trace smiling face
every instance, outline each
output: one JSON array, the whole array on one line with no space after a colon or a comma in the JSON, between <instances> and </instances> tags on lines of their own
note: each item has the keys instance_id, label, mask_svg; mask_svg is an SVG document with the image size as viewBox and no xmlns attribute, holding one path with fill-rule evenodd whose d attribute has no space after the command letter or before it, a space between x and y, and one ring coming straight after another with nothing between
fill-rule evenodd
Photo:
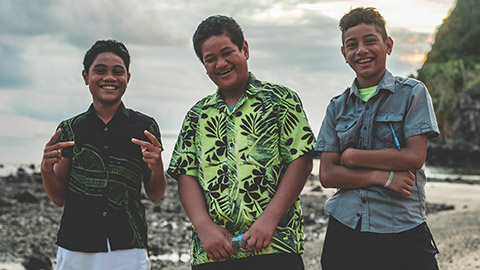
<instances>
[{"instance_id":1,"label":"smiling face","mask_svg":"<svg viewBox=\"0 0 480 270\"><path fill-rule=\"evenodd\" d=\"M208 75L213 82L217 85L224 95L237 95L242 94L245 90L249 77L247 61L249 57L248 45L246 41L243 42L243 45L240 50L230 39L228 35L223 34L221 35L214 35L205 40L201 46L202 54L202 60Z\"/></svg>"},{"instance_id":2,"label":"smiling face","mask_svg":"<svg viewBox=\"0 0 480 270\"><path fill-rule=\"evenodd\" d=\"M84 70L82 73L85 83L89 88L92 95L94 104L100 104L104 106L118 105L121 101L121 99L126 90L126 88L130 78L130 73L128 73L125 65L122 59L116 54L112 52L105 52L98 54L88 71L88 73Z\"/></svg>"},{"instance_id":3,"label":"smiling face","mask_svg":"<svg viewBox=\"0 0 480 270\"><path fill-rule=\"evenodd\" d=\"M383 76L386 70L386 55L391 53L393 46L393 40L389 37L384 41L381 34L377 31L375 26L370 24L361 23L346 30L343 36L343 45L341 49L343 56L352 69L355 71L359 85L359 88L365 88L377 85Z\"/></svg>"}]
</instances>

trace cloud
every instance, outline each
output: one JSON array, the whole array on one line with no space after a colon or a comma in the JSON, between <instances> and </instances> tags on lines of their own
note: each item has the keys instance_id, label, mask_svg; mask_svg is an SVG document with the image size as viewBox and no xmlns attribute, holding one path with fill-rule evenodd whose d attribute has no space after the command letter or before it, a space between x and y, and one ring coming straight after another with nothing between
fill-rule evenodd
<instances>
[{"instance_id":1,"label":"cloud","mask_svg":"<svg viewBox=\"0 0 480 270\"><path fill-rule=\"evenodd\" d=\"M175 31L175 21L164 19L172 16L169 9L158 9L142 4L145 2L123 0L117 1L108 1L86 0L81 1L69 0L64 1L56 0L37 1L15 0L3 0L0 15L0 25L5 26L0 29L0 34L11 34L29 36L47 35L64 40L79 47L84 48L92 44L96 39L113 38L134 44L153 44L159 46L186 46L189 37ZM155 3L151 0L150 4Z\"/></svg>"},{"instance_id":2,"label":"cloud","mask_svg":"<svg viewBox=\"0 0 480 270\"><path fill-rule=\"evenodd\" d=\"M21 56L22 51L18 48L6 43L0 42L0 57L1 61L0 70L0 88L6 88L13 89L24 86L30 83L30 78L28 75L31 71L27 63Z\"/></svg>"}]
</instances>

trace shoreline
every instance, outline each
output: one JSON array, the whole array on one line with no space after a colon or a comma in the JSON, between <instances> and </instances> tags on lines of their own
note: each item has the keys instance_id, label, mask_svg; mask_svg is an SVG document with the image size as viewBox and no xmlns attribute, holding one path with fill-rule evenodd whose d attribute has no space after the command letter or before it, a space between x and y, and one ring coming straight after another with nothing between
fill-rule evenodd
<instances>
[{"instance_id":1,"label":"shoreline","mask_svg":"<svg viewBox=\"0 0 480 270\"><path fill-rule=\"evenodd\" d=\"M0 248L0 270L19 270L24 269L22 265L33 252L41 251L54 266L56 247L54 243L62 209L54 206L49 200L43 189L40 174L35 172L36 167L27 167L23 169L17 169L16 174L0 178L1 187L0 194L0 232L5 246ZM480 181L468 182L455 182L438 179L428 181L426 186L427 198L427 221L441 253L437 257L441 269L446 270L480 269L480 195ZM180 204L176 191L176 182L169 178L167 195L156 205L145 200L149 226L149 254L152 261L152 269L181 270L190 269L188 262L185 262L189 249L189 222ZM302 206L304 213L305 235L305 252L303 256L306 270L319 269L321 252L326 225L328 219L323 210L324 201L334 193L336 189L324 189L320 187L318 177L311 175L301 195ZM168 258L166 255L176 255L177 260Z\"/></svg>"}]
</instances>

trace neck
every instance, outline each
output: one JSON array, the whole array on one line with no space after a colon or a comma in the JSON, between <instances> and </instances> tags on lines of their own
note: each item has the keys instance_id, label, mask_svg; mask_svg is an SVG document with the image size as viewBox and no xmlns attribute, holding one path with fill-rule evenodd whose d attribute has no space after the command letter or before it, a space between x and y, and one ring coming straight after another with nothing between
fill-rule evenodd
<instances>
[{"instance_id":1,"label":"neck","mask_svg":"<svg viewBox=\"0 0 480 270\"><path fill-rule=\"evenodd\" d=\"M359 89L372 87L378 85L383 77L386 71L385 69L385 71L374 76L369 78L365 78L359 77L357 75L357 85Z\"/></svg>"},{"instance_id":2,"label":"neck","mask_svg":"<svg viewBox=\"0 0 480 270\"><path fill-rule=\"evenodd\" d=\"M119 102L112 104L103 104L99 102L94 101L93 104L96 114L102 121L106 124L111 120L116 113L119 106L120 106L120 102Z\"/></svg>"},{"instance_id":3,"label":"neck","mask_svg":"<svg viewBox=\"0 0 480 270\"><path fill-rule=\"evenodd\" d=\"M246 90L240 91L224 91L220 90L222 94L223 99L227 106L235 106L238 102L241 97L245 91Z\"/></svg>"}]
</instances>

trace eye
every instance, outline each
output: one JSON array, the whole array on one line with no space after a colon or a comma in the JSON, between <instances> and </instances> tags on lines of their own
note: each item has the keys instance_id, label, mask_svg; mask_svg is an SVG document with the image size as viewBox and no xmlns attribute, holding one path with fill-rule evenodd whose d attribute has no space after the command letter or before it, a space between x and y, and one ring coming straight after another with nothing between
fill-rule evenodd
<instances>
[{"instance_id":1,"label":"eye","mask_svg":"<svg viewBox=\"0 0 480 270\"><path fill-rule=\"evenodd\" d=\"M366 42L366 44L372 44L376 42L376 39L367 39Z\"/></svg>"},{"instance_id":2,"label":"eye","mask_svg":"<svg viewBox=\"0 0 480 270\"><path fill-rule=\"evenodd\" d=\"M94 73L99 74L105 74L106 70L105 68L95 68L93 71Z\"/></svg>"},{"instance_id":3,"label":"eye","mask_svg":"<svg viewBox=\"0 0 480 270\"><path fill-rule=\"evenodd\" d=\"M233 53L233 50L229 51L225 51L222 55L225 57L229 56L230 55Z\"/></svg>"},{"instance_id":4,"label":"eye","mask_svg":"<svg viewBox=\"0 0 480 270\"><path fill-rule=\"evenodd\" d=\"M353 48L357 46L357 43L355 42L350 42L346 44L346 47L349 48Z\"/></svg>"},{"instance_id":5,"label":"eye","mask_svg":"<svg viewBox=\"0 0 480 270\"><path fill-rule=\"evenodd\" d=\"M209 63L209 64L214 62L215 60L215 58L213 57L209 57L204 59L204 63Z\"/></svg>"},{"instance_id":6,"label":"eye","mask_svg":"<svg viewBox=\"0 0 480 270\"><path fill-rule=\"evenodd\" d=\"M119 69L121 70L114 70L113 73L118 76L123 75L125 73L123 69Z\"/></svg>"}]
</instances>

